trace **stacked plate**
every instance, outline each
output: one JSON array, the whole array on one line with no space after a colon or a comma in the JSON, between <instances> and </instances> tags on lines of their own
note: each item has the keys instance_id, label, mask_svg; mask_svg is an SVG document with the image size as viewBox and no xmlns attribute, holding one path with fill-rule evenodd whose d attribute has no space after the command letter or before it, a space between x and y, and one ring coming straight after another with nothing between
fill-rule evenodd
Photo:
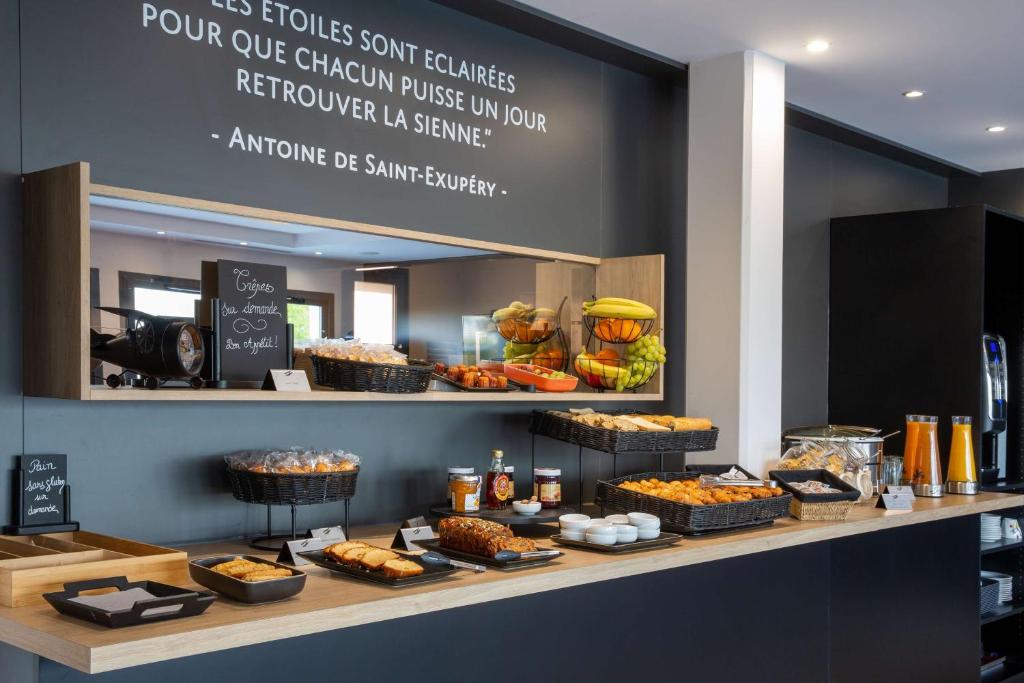
<instances>
[{"instance_id":1,"label":"stacked plate","mask_svg":"<svg viewBox=\"0 0 1024 683\"><path fill-rule=\"evenodd\" d=\"M994 542L999 541L1002 537L1002 528L1001 524L1002 520L1001 516L997 515L981 513L981 542Z\"/></svg>"},{"instance_id":2,"label":"stacked plate","mask_svg":"<svg viewBox=\"0 0 1024 683\"><path fill-rule=\"evenodd\" d=\"M1013 580L1012 576L1004 573L989 571L981 571L980 573L982 578L987 578L995 580L999 583L999 603L1007 603L1012 601L1013 595L1013 587L1012 589Z\"/></svg>"}]
</instances>

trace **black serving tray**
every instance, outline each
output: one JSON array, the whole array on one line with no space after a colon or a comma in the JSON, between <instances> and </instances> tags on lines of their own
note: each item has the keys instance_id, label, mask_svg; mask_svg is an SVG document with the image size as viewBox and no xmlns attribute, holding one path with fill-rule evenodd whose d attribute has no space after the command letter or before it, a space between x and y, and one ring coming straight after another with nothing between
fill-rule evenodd
<instances>
[{"instance_id":1,"label":"black serving tray","mask_svg":"<svg viewBox=\"0 0 1024 683\"><path fill-rule=\"evenodd\" d=\"M416 541L417 545L427 550L431 550L453 558L497 568L504 570L513 570L533 567L545 564L561 556L561 554L546 557L511 560L499 560L494 558L461 551L441 546L440 539L431 539L423 541ZM549 550L544 548L538 548L538 550Z\"/></svg>"},{"instance_id":2,"label":"black serving tray","mask_svg":"<svg viewBox=\"0 0 1024 683\"><path fill-rule=\"evenodd\" d=\"M197 583L237 601L249 604L257 604L278 601L294 596L303 590L306 580L306 575L300 571L279 563L251 555L228 555L189 560L189 576ZM291 576L259 582L247 582L215 571L211 568L218 564L239 558L270 565L277 568L290 570Z\"/></svg>"},{"instance_id":3,"label":"black serving tray","mask_svg":"<svg viewBox=\"0 0 1024 683\"><path fill-rule=\"evenodd\" d=\"M516 390L520 387L511 383L505 388L488 388L470 387L450 379L446 376L435 372L432 375L432 379L439 381L454 387L462 391L482 393L506 393L513 390Z\"/></svg>"},{"instance_id":4,"label":"black serving tray","mask_svg":"<svg viewBox=\"0 0 1024 683\"><path fill-rule=\"evenodd\" d=\"M437 581L447 578L456 571L457 567L433 565L423 562L413 555L406 555L399 553L402 559L414 561L424 567L424 572L418 576L397 578L388 577L381 571L373 571L360 567L355 567L336 562L326 557L323 550L299 552L298 554L318 566L349 577L393 587L401 587ZM416 541L416 545L424 545L424 541Z\"/></svg>"},{"instance_id":5,"label":"black serving tray","mask_svg":"<svg viewBox=\"0 0 1024 683\"><path fill-rule=\"evenodd\" d=\"M151 581L128 582L126 576L119 576L74 582L64 583L64 591L43 594L43 598L60 613L111 628L119 628L200 615L217 599L212 593L191 590ZM71 601L85 591L95 590L113 587L121 591L140 588L156 596L154 599L137 601L131 609L111 611ZM154 608L181 606L175 611L156 614L146 614Z\"/></svg>"},{"instance_id":6,"label":"black serving tray","mask_svg":"<svg viewBox=\"0 0 1024 683\"><path fill-rule=\"evenodd\" d=\"M617 543L613 545L605 545L593 543L586 541L578 541L563 538L560 534L551 536L551 540L558 544L593 551L614 554L620 554L667 547L680 541L684 537L679 534L662 532L656 539L640 540L630 543Z\"/></svg>"},{"instance_id":7,"label":"black serving tray","mask_svg":"<svg viewBox=\"0 0 1024 683\"><path fill-rule=\"evenodd\" d=\"M850 501L857 501L862 495L861 491L846 482L828 470L820 469L809 469L807 470L773 470L769 472L769 477L777 482L781 488L791 494L798 500L804 503L820 503ZM818 481L839 490L835 493L820 493L816 494L804 492L791 485L795 482L802 482L810 480Z\"/></svg>"}]
</instances>

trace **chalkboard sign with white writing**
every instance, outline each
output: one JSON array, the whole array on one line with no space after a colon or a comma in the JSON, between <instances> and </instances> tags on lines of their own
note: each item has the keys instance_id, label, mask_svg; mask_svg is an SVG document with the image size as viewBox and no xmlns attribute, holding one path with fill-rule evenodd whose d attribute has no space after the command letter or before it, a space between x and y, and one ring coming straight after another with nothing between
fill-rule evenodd
<instances>
[{"instance_id":1,"label":"chalkboard sign with white writing","mask_svg":"<svg viewBox=\"0 0 1024 683\"><path fill-rule=\"evenodd\" d=\"M219 348L221 379L227 381L241 381L262 382L269 369L288 367L287 318L287 272L285 267L245 262L218 260L216 264L216 296L219 300L218 312L220 337L216 342Z\"/></svg>"},{"instance_id":2,"label":"chalkboard sign with white writing","mask_svg":"<svg viewBox=\"0 0 1024 683\"><path fill-rule=\"evenodd\" d=\"M19 496L21 518L26 526L59 524L66 521L66 514L64 490L67 485L67 456L63 454L19 456L20 480L21 490Z\"/></svg>"}]
</instances>

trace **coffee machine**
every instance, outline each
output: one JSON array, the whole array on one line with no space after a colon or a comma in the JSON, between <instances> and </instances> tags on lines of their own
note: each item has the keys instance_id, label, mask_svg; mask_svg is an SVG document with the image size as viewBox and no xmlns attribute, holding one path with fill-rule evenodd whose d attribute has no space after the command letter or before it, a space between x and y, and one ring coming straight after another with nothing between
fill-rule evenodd
<instances>
[{"instance_id":1,"label":"coffee machine","mask_svg":"<svg viewBox=\"0 0 1024 683\"><path fill-rule=\"evenodd\" d=\"M982 484L989 484L1007 476L1006 455L1007 402L1008 394L1008 376L1006 364L1006 345L1002 336L994 334L983 334L982 342L983 409L980 424L981 444L982 450L979 474Z\"/></svg>"}]
</instances>

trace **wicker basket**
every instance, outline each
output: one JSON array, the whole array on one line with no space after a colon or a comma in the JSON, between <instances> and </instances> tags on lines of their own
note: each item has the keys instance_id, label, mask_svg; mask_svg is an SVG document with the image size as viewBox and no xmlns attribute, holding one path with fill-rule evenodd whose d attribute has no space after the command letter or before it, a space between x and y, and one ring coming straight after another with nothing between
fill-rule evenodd
<instances>
[{"instance_id":1,"label":"wicker basket","mask_svg":"<svg viewBox=\"0 0 1024 683\"><path fill-rule=\"evenodd\" d=\"M650 495L620 488L620 483L654 478L669 481L698 478L699 474L695 472L681 472L667 473L650 472L621 477L607 481L598 481L597 496L603 507L620 512L640 511L659 516L664 529L690 535L694 535L768 524L788 514L792 495L788 493L776 497L749 501L708 505L695 505L680 503Z\"/></svg>"},{"instance_id":2,"label":"wicker basket","mask_svg":"<svg viewBox=\"0 0 1024 683\"><path fill-rule=\"evenodd\" d=\"M769 476L778 482L779 486L793 495L793 500L790 507L790 514L795 518L806 521L841 521L845 520L853 506L860 498L861 492L829 471L821 469L815 470L792 470L770 471ZM837 489L838 493L806 493L792 486L792 482L801 482L810 480L819 481Z\"/></svg>"},{"instance_id":3,"label":"wicker basket","mask_svg":"<svg viewBox=\"0 0 1024 683\"><path fill-rule=\"evenodd\" d=\"M790 505L790 514L797 519L805 521L842 521L846 519L855 502L846 501L825 502L821 503L805 502L793 498Z\"/></svg>"},{"instance_id":4,"label":"wicker basket","mask_svg":"<svg viewBox=\"0 0 1024 683\"><path fill-rule=\"evenodd\" d=\"M343 472L296 474L284 474L262 473L228 468L228 476L234 497L239 500L248 503L272 505L306 505L328 503L352 498L355 494L359 469Z\"/></svg>"},{"instance_id":5,"label":"wicker basket","mask_svg":"<svg viewBox=\"0 0 1024 683\"><path fill-rule=\"evenodd\" d=\"M433 366L428 363L417 361L410 361L408 365L398 365L326 358L313 354L312 361L316 384L330 387L339 391L383 392L388 393L421 393L427 391L430 383Z\"/></svg>"},{"instance_id":6,"label":"wicker basket","mask_svg":"<svg viewBox=\"0 0 1024 683\"><path fill-rule=\"evenodd\" d=\"M586 425L548 411L536 410L532 413L530 432L595 450L610 453L666 453L706 451L715 449L719 429L715 427L709 430L669 432L625 432ZM638 411L616 411L607 414L625 413L642 414Z\"/></svg>"}]
</instances>

